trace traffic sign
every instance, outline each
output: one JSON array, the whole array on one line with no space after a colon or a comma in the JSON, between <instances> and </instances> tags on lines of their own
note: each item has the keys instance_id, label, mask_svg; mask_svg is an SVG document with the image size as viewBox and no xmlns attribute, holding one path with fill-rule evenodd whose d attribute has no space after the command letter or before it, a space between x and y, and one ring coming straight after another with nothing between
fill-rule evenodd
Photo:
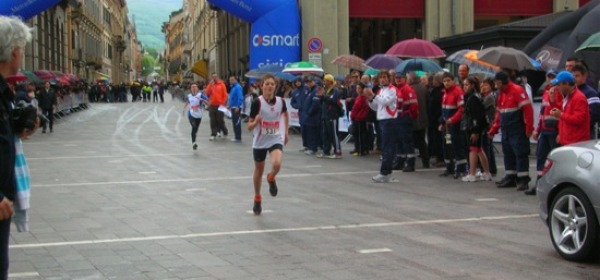
<instances>
[{"instance_id":1,"label":"traffic sign","mask_svg":"<svg viewBox=\"0 0 600 280\"><path fill-rule=\"evenodd\" d=\"M321 52L323 48L323 44L322 40L316 37L310 37L312 38L308 39L307 45L308 47L308 51L312 53L316 53Z\"/></svg>"}]
</instances>

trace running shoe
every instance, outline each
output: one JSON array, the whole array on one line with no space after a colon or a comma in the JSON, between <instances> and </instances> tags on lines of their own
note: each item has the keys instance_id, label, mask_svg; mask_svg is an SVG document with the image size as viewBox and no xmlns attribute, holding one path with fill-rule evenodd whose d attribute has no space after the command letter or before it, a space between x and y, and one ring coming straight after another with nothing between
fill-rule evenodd
<instances>
[{"instance_id":1,"label":"running shoe","mask_svg":"<svg viewBox=\"0 0 600 280\"><path fill-rule=\"evenodd\" d=\"M492 174L488 173L483 173L480 178L480 180L485 181L492 181Z\"/></svg>"},{"instance_id":2,"label":"running shoe","mask_svg":"<svg viewBox=\"0 0 600 280\"><path fill-rule=\"evenodd\" d=\"M262 211L261 200L256 200L255 198L254 202L253 211L255 215L260 215Z\"/></svg>"},{"instance_id":3,"label":"running shoe","mask_svg":"<svg viewBox=\"0 0 600 280\"><path fill-rule=\"evenodd\" d=\"M389 175L385 175L379 174L373 177L372 176L372 180L377 183L389 183L391 180L391 176Z\"/></svg>"},{"instance_id":4,"label":"running shoe","mask_svg":"<svg viewBox=\"0 0 600 280\"><path fill-rule=\"evenodd\" d=\"M304 153L307 155L315 155L316 152L315 152L311 150L306 150Z\"/></svg>"},{"instance_id":5,"label":"running shoe","mask_svg":"<svg viewBox=\"0 0 600 280\"><path fill-rule=\"evenodd\" d=\"M209 141L214 141L215 140L215 136L211 136L209 139Z\"/></svg>"},{"instance_id":6,"label":"running shoe","mask_svg":"<svg viewBox=\"0 0 600 280\"><path fill-rule=\"evenodd\" d=\"M197 150L198 146L196 142L194 142L192 146L193 150Z\"/></svg>"},{"instance_id":7,"label":"running shoe","mask_svg":"<svg viewBox=\"0 0 600 280\"><path fill-rule=\"evenodd\" d=\"M462 177L462 181L467 182L475 182L477 181L477 177L473 175L469 175Z\"/></svg>"},{"instance_id":8,"label":"running shoe","mask_svg":"<svg viewBox=\"0 0 600 280\"><path fill-rule=\"evenodd\" d=\"M269 185L269 190L270 194L274 197L277 196L278 190L276 182L274 175L273 177L270 173L268 174L267 175L267 181Z\"/></svg>"}]
</instances>

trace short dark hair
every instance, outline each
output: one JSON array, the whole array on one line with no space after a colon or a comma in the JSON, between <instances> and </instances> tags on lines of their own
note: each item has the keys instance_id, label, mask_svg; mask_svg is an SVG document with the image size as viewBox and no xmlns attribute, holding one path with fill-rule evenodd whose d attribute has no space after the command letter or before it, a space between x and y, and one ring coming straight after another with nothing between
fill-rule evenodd
<instances>
[{"instance_id":1,"label":"short dark hair","mask_svg":"<svg viewBox=\"0 0 600 280\"><path fill-rule=\"evenodd\" d=\"M574 62L579 63L583 61L579 58L573 56L566 59L567 63L569 61L576 61Z\"/></svg>"},{"instance_id":2,"label":"short dark hair","mask_svg":"<svg viewBox=\"0 0 600 280\"><path fill-rule=\"evenodd\" d=\"M500 71L494 76L494 80L498 80L499 81L504 85L508 84L510 79L510 77L508 73L504 71Z\"/></svg>"},{"instance_id":3,"label":"short dark hair","mask_svg":"<svg viewBox=\"0 0 600 280\"><path fill-rule=\"evenodd\" d=\"M452 73L448 72L444 72L442 75L442 80L446 78L450 78L452 80L456 79L455 78L455 77Z\"/></svg>"},{"instance_id":4,"label":"short dark hair","mask_svg":"<svg viewBox=\"0 0 600 280\"><path fill-rule=\"evenodd\" d=\"M582 75L586 75L588 71L587 67L582 63L577 63L572 67L571 72L579 71Z\"/></svg>"}]
</instances>

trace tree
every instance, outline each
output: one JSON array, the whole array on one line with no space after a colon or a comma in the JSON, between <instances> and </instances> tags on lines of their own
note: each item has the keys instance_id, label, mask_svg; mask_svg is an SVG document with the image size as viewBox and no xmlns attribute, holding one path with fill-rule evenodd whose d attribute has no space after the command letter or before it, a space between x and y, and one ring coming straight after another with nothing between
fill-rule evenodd
<instances>
[{"instance_id":1,"label":"tree","mask_svg":"<svg viewBox=\"0 0 600 280\"><path fill-rule=\"evenodd\" d=\"M154 68L156 64L155 58L150 55L145 55L142 60L142 76L147 76L153 72L154 72Z\"/></svg>"},{"instance_id":2,"label":"tree","mask_svg":"<svg viewBox=\"0 0 600 280\"><path fill-rule=\"evenodd\" d=\"M151 47L145 47L145 50L148 54L149 55L154 58L158 57L158 52L155 48Z\"/></svg>"}]
</instances>

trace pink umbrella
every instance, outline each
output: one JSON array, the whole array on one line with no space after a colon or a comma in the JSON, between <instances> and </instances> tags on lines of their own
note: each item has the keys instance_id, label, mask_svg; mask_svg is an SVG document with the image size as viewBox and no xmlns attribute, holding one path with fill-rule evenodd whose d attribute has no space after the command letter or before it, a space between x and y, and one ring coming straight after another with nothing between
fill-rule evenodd
<instances>
[{"instance_id":1,"label":"pink umbrella","mask_svg":"<svg viewBox=\"0 0 600 280\"><path fill-rule=\"evenodd\" d=\"M445 57L444 52L436 45L432 42L420 39L413 38L401 41L392 46L386 53L388 55L392 55L401 57L424 58L436 58Z\"/></svg>"}]
</instances>

